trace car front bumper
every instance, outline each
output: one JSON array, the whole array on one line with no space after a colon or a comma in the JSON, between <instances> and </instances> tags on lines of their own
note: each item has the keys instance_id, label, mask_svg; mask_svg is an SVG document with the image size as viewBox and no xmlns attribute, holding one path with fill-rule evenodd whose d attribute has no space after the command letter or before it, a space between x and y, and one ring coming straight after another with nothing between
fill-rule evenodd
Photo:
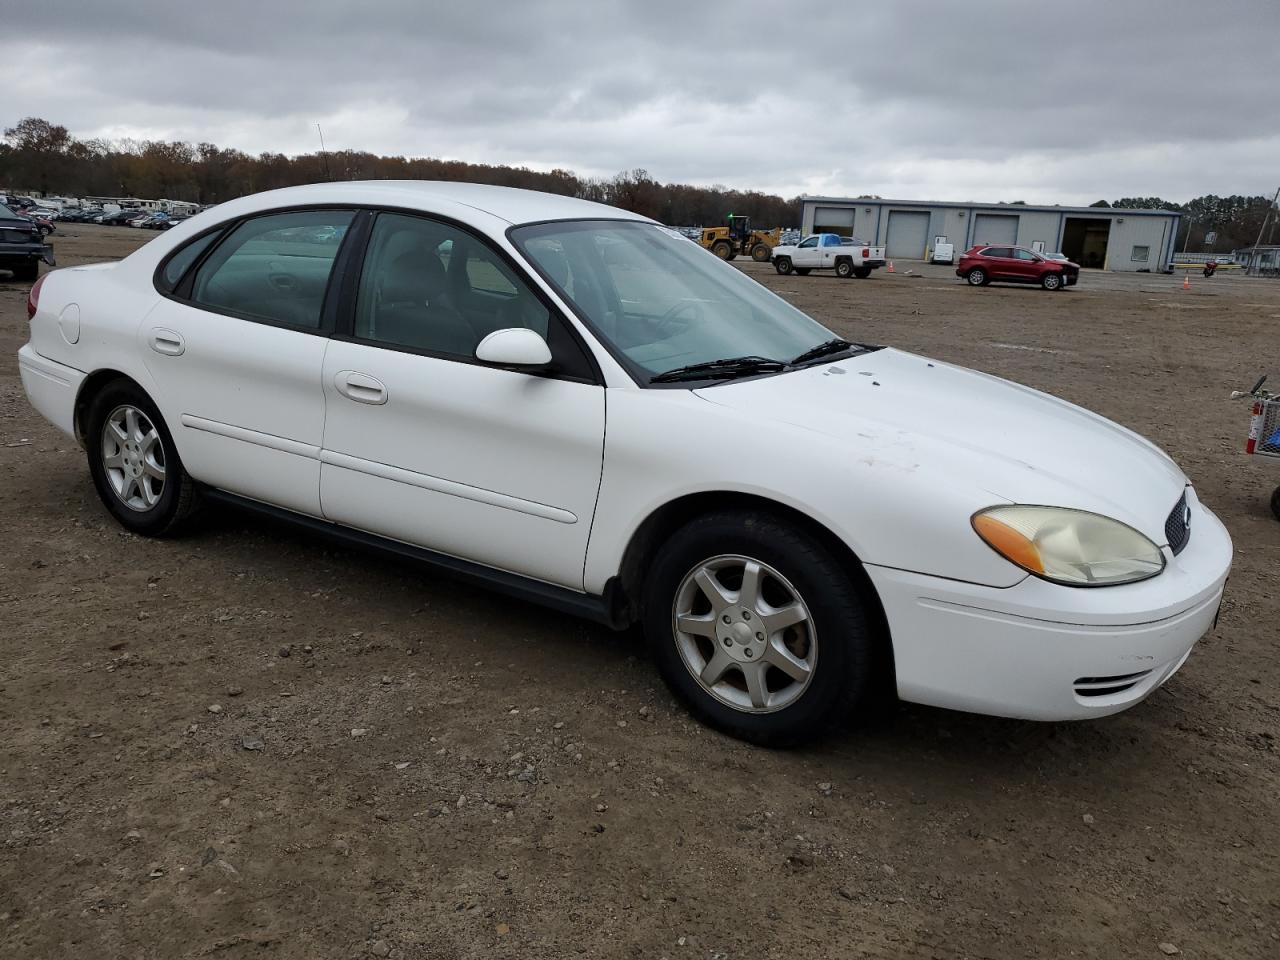
<instances>
[{"instance_id":1,"label":"car front bumper","mask_svg":"<svg viewBox=\"0 0 1280 960\"><path fill-rule=\"evenodd\" d=\"M1176 558L1165 547L1166 569L1157 577L1131 585L1097 588L1071 588L1030 577L1005 590L868 565L866 569L879 593L892 635L899 697L908 701L990 715L1039 720L1086 719L1116 713L1143 700L1182 667L1195 643L1213 627L1231 562L1231 540L1219 520L1192 496L1192 540Z\"/></svg>"},{"instance_id":2,"label":"car front bumper","mask_svg":"<svg viewBox=\"0 0 1280 960\"><path fill-rule=\"evenodd\" d=\"M19 349L18 357L20 374L24 389L31 403L40 414L69 436L75 437L74 409L77 396L86 376L80 371L48 359L37 353L29 343Z\"/></svg>"}]
</instances>

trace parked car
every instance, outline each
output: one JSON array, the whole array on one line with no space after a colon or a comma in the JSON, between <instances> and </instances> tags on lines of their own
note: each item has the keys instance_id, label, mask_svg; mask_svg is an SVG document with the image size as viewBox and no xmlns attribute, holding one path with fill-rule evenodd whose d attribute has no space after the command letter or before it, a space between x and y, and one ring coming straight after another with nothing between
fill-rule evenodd
<instances>
[{"instance_id":1,"label":"parked car","mask_svg":"<svg viewBox=\"0 0 1280 960\"><path fill-rule=\"evenodd\" d=\"M127 221L144 216L146 212L131 208L129 209L121 209L105 214L102 218L101 222L105 225L116 225L120 226L127 225Z\"/></svg>"},{"instance_id":2,"label":"parked car","mask_svg":"<svg viewBox=\"0 0 1280 960\"><path fill-rule=\"evenodd\" d=\"M770 258L777 272L784 275L794 272L802 276L808 275L811 270L834 270L839 277L868 278L873 270L886 264L884 248L860 241L847 243L838 234L820 233L808 237L794 245L780 245L774 248Z\"/></svg>"},{"instance_id":3,"label":"parked car","mask_svg":"<svg viewBox=\"0 0 1280 960\"><path fill-rule=\"evenodd\" d=\"M42 219L49 221L54 221L60 218L60 211L50 207L34 206L28 208L23 211L27 215Z\"/></svg>"},{"instance_id":4,"label":"parked car","mask_svg":"<svg viewBox=\"0 0 1280 960\"><path fill-rule=\"evenodd\" d=\"M122 221L122 225L134 228L140 228L145 222L151 218L152 214L147 211L133 211L131 215L127 217Z\"/></svg>"},{"instance_id":5,"label":"parked car","mask_svg":"<svg viewBox=\"0 0 1280 960\"><path fill-rule=\"evenodd\" d=\"M31 213L17 214L36 225L42 237L46 237L54 232L56 228L53 222L42 217L37 216Z\"/></svg>"},{"instance_id":6,"label":"parked car","mask_svg":"<svg viewBox=\"0 0 1280 960\"><path fill-rule=\"evenodd\" d=\"M571 198L469 183L339 182L284 189L226 202L118 261L53 271L30 291L30 340L18 353L23 384L36 410L85 445L90 476L106 508L126 530L153 536L177 533L206 498L236 503L360 545L378 545L490 586L619 628L641 624L663 678L700 718L734 735L773 745L815 736L880 691L931 705L1044 721L1100 717L1136 705L1177 671L1214 620L1231 560L1231 539L1177 466L1148 440L1080 408L1016 384L891 348L846 341L737 270L635 213Z\"/></svg>"},{"instance_id":7,"label":"parked car","mask_svg":"<svg viewBox=\"0 0 1280 960\"><path fill-rule=\"evenodd\" d=\"M964 279L972 286L984 286L994 281L1038 284L1047 290L1057 290L1077 284L1080 267L1069 260L1053 260L1026 247L1003 245L976 245L962 255L956 269L956 275Z\"/></svg>"},{"instance_id":8,"label":"parked car","mask_svg":"<svg viewBox=\"0 0 1280 960\"><path fill-rule=\"evenodd\" d=\"M163 211L152 213L137 223L131 225L141 227L139 228L157 230L164 229L164 225L169 221L169 215Z\"/></svg>"},{"instance_id":9,"label":"parked car","mask_svg":"<svg viewBox=\"0 0 1280 960\"><path fill-rule=\"evenodd\" d=\"M44 235L38 226L28 218L16 214L8 206L0 205L0 270L11 271L15 280L23 282L35 281L38 275L39 263L43 261L50 265L54 265L53 248L44 241Z\"/></svg>"}]
</instances>

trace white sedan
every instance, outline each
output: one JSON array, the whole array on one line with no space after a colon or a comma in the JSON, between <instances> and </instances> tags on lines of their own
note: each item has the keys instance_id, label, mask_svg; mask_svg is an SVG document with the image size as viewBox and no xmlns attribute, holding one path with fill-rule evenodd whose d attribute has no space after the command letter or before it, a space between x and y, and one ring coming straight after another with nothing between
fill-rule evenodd
<instances>
[{"instance_id":1,"label":"white sedan","mask_svg":"<svg viewBox=\"0 0 1280 960\"><path fill-rule=\"evenodd\" d=\"M760 743L791 743L817 734L879 692L942 707L1045 720L1099 717L1137 704L1176 672L1214 620L1232 557L1229 536L1176 465L1149 441L1078 407L999 379L886 347L847 342L727 264L640 216L575 199L465 183L377 182L316 184L236 199L186 221L118 263L59 269L30 291L31 335L19 356L23 384L35 408L86 448L91 477L106 507L126 529L153 536L177 532L205 499L229 500L364 544L379 544L513 594L618 627L641 623L665 680L696 714L720 729Z\"/></svg>"}]
</instances>

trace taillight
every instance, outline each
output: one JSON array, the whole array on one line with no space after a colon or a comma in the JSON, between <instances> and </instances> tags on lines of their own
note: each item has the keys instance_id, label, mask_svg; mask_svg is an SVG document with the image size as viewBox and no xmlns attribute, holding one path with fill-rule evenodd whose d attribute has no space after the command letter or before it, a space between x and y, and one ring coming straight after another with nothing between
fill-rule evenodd
<instances>
[{"instance_id":1,"label":"taillight","mask_svg":"<svg viewBox=\"0 0 1280 960\"><path fill-rule=\"evenodd\" d=\"M869 248L863 248L862 252L862 256L864 259L869 258L870 254Z\"/></svg>"},{"instance_id":2,"label":"taillight","mask_svg":"<svg viewBox=\"0 0 1280 960\"><path fill-rule=\"evenodd\" d=\"M33 285L29 293L27 304L27 312L29 320L34 318L38 308L39 296L41 288L47 277L48 273L39 277Z\"/></svg>"}]
</instances>

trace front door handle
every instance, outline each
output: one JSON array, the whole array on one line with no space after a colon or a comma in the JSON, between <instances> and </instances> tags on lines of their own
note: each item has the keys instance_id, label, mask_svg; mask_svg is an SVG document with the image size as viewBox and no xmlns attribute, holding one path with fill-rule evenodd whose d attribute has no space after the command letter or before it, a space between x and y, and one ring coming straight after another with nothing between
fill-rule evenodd
<instances>
[{"instance_id":1,"label":"front door handle","mask_svg":"<svg viewBox=\"0 0 1280 960\"><path fill-rule=\"evenodd\" d=\"M356 402L375 405L385 404L388 399L388 393L385 386L375 378L355 371L347 370L337 373L334 380L337 391L344 396Z\"/></svg>"},{"instance_id":2,"label":"front door handle","mask_svg":"<svg viewBox=\"0 0 1280 960\"><path fill-rule=\"evenodd\" d=\"M164 328L152 328L149 339L149 345L155 352L169 356L178 356L183 354L185 350L185 342L183 337L178 333L172 330Z\"/></svg>"}]
</instances>

